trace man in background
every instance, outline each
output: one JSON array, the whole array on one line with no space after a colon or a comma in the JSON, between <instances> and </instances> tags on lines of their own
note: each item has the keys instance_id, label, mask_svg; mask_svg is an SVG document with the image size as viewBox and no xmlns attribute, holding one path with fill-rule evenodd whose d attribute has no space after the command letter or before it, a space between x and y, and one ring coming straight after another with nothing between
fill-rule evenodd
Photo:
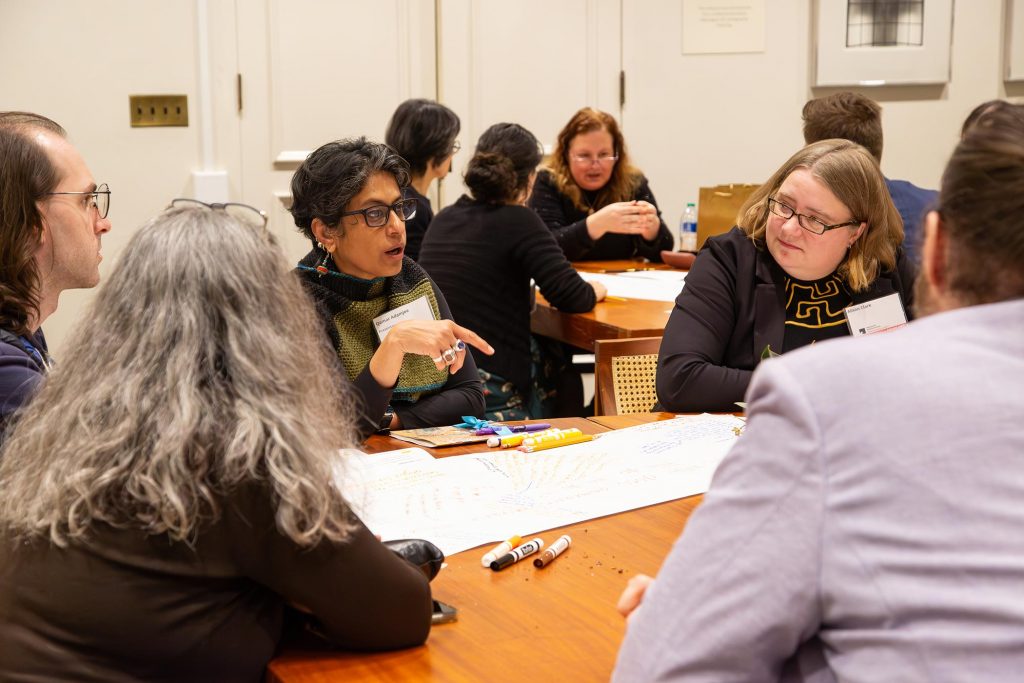
<instances>
[{"instance_id":1,"label":"man in background","mask_svg":"<svg viewBox=\"0 0 1024 683\"><path fill-rule=\"evenodd\" d=\"M881 107L868 97L852 92L842 92L808 101L803 108L803 135L807 144L830 138L848 139L863 146L881 163L883 144L883 135L881 121ZM920 261L919 251L921 223L926 212L935 206L937 191L920 188L908 181L885 179L893 201L903 220L905 233L904 246L908 256L917 265Z\"/></svg>"},{"instance_id":2,"label":"man in background","mask_svg":"<svg viewBox=\"0 0 1024 683\"><path fill-rule=\"evenodd\" d=\"M1024 574L1024 421L1020 420L1024 379L1024 106L985 114L958 145L944 173L938 210L927 214L916 300L921 318L892 333L815 344L760 364L747 394L749 424L716 472L710 490L654 580L635 576L620 603L621 612L631 614L614 681L1000 681L1018 680L1024 665L1024 603L1019 596Z\"/></svg>"},{"instance_id":3,"label":"man in background","mask_svg":"<svg viewBox=\"0 0 1024 683\"><path fill-rule=\"evenodd\" d=\"M0 112L0 434L13 413L30 397L50 363L41 324L56 310L60 293L67 289L94 287L99 281L100 237L112 228L107 216L110 194L106 185L98 186L79 152L68 142L64 128L44 116L23 112Z\"/></svg>"}]
</instances>

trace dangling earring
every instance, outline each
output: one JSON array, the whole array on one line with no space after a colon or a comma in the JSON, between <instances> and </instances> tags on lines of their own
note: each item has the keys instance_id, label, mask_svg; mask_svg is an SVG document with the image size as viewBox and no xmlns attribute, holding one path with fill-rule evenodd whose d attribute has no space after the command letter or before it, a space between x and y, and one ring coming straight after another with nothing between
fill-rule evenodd
<instances>
[{"instance_id":1,"label":"dangling earring","mask_svg":"<svg viewBox=\"0 0 1024 683\"><path fill-rule=\"evenodd\" d=\"M326 253L320 263L316 266L316 270L321 278L324 274L329 272L327 265L329 259L331 255L321 243L317 242L318 247Z\"/></svg>"}]
</instances>

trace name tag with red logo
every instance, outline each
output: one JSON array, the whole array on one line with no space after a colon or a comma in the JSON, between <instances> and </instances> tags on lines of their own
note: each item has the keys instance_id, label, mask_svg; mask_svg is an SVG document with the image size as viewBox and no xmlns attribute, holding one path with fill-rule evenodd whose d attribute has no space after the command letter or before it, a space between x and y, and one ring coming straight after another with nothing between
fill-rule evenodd
<instances>
[{"instance_id":1,"label":"name tag with red logo","mask_svg":"<svg viewBox=\"0 0 1024 683\"><path fill-rule=\"evenodd\" d=\"M849 328L852 336L861 336L895 330L907 324L907 317L898 292L877 299L847 307L844 311Z\"/></svg>"}]
</instances>

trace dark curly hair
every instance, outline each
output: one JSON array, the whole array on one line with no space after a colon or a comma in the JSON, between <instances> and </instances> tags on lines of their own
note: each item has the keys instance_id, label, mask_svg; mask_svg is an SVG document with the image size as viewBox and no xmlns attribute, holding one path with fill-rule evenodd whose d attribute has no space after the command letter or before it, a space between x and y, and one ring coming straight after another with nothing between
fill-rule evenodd
<instances>
[{"instance_id":1,"label":"dark curly hair","mask_svg":"<svg viewBox=\"0 0 1024 683\"><path fill-rule=\"evenodd\" d=\"M351 200L365 187L373 173L383 172L393 176L401 190L408 186L410 178L408 163L387 145L370 141L363 137L330 142L313 151L296 171L291 181L292 203L290 210L297 227L315 246L317 241L311 229L313 219L318 218L329 228L338 228L342 214Z\"/></svg>"}]
</instances>

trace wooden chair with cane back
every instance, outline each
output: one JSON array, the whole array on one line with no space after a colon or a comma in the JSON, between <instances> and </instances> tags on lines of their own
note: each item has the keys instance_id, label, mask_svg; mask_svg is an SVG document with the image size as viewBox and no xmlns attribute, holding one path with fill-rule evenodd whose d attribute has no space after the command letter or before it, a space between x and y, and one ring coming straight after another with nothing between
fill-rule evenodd
<instances>
[{"instance_id":1,"label":"wooden chair with cane back","mask_svg":"<svg viewBox=\"0 0 1024 683\"><path fill-rule=\"evenodd\" d=\"M595 340L595 398L594 403L596 415L615 415L649 413L656 402L655 380L661 337L642 337L634 338Z\"/></svg>"}]
</instances>

